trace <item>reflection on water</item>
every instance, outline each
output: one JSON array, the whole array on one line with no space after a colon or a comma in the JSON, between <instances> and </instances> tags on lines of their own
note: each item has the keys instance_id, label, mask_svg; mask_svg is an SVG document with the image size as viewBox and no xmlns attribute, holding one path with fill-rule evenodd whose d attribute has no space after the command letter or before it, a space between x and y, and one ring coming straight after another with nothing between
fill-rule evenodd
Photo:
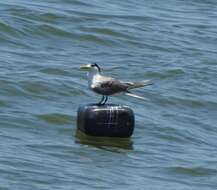
<instances>
[{"instance_id":1,"label":"reflection on water","mask_svg":"<svg viewBox=\"0 0 217 190\"><path fill-rule=\"evenodd\" d=\"M89 136L85 134L79 130L76 130L76 135L75 142L77 143L94 146L98 148L105 149L112 151L118 151L119 148L123 149L132 150L133 150L133 141L129 138L105 137L101 137Z\"/></svg>"}]
</instances>

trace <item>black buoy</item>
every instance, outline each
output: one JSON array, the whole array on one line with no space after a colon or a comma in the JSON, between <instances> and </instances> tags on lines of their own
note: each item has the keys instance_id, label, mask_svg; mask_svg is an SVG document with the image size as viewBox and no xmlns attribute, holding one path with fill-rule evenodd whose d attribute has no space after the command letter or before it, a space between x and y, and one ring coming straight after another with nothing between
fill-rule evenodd
<instances>
[{"instance_id":1,"label":"black buoy","mask_svg":"<svg viewBox=\"0 0 217 190\"><path fill-rule=\"evenodd\" d=\"M134 115L133 110L126 106L117 105L113 104L98 105L96 104L89 104L87 105L81 105L78 110L77 123L78 130L79 130L87 135L93 136L110 137L117 137L126 138L130 137L133 133L134 127Z\"/></svg>"}]
</instances>

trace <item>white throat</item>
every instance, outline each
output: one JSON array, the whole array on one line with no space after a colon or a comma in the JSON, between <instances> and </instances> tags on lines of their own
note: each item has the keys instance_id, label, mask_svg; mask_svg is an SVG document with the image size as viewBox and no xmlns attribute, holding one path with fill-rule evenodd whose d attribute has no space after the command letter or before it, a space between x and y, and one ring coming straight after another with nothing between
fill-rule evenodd
<instances>
[{"instance_id":1,"label":"white throat","mask_svg":"<svg viewBox=\"0 0 217 190\"><path fill-rule=\"evenodd\" d=\"M94 69L95 70L90 70L87 75L88 75L88 85L89 87L93 87L98 81L98 79L100 75L99 71Z\"/></svg>"}]
</instances>

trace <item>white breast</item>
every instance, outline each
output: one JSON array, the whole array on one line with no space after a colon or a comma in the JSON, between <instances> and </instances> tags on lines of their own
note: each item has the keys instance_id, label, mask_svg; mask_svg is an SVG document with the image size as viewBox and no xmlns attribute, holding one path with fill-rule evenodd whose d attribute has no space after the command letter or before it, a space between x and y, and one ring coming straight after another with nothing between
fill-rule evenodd
<instances>
[{"instance_id":1,"label":"white breast","mask_svg":"<svg viewBox=\"0 0 217 190\"><path fill-rule=\"evenodd\" d=\"M97 86L97 85L100 81L100 75L98 74L94 74L96 75L89 75L89 77L88 84L89 88L93 88Z\"/></svg>"}]
</instances>

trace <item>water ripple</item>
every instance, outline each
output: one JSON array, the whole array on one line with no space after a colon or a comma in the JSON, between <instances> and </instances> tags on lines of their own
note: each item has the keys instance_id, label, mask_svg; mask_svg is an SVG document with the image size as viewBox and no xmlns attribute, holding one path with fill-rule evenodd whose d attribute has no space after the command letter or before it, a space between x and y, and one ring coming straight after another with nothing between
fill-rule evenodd
<instances>
[{"instance_id":1,"label":"water ripple","mask_svg":"<svg viewBox=\"0 0 217 190\"><path fill-rule=\"evenodd\" d=\"M216 2L212 0L169 1L161 2L156 0L152 1L134 1L130 0L122 1L97 1L72 0L36 1L21 0L18 2L10 0L0 2L0 106L0 137L2 141L0 145L1 152L0 161L0 189L72 189L145 189L167 189L216 189L216 148L217 123L216 116L217 99L216 94L217 89L216 76L217 66L216 23L217 9ZM141 101L122 95L112 97L109 101L130 106L134 110L136 120L135 131L131 139L96 138L86 136L76 131L77 107L81 104L96 102L101 98L89 91L87 87L86 74L79 70L79 64L97 62L103 69L103 74L128 81L137 81L150 78L154 81L154 85L141 89L135 89L135 93L147 97L149 101Z\"/></svg>"}]
</instances>

